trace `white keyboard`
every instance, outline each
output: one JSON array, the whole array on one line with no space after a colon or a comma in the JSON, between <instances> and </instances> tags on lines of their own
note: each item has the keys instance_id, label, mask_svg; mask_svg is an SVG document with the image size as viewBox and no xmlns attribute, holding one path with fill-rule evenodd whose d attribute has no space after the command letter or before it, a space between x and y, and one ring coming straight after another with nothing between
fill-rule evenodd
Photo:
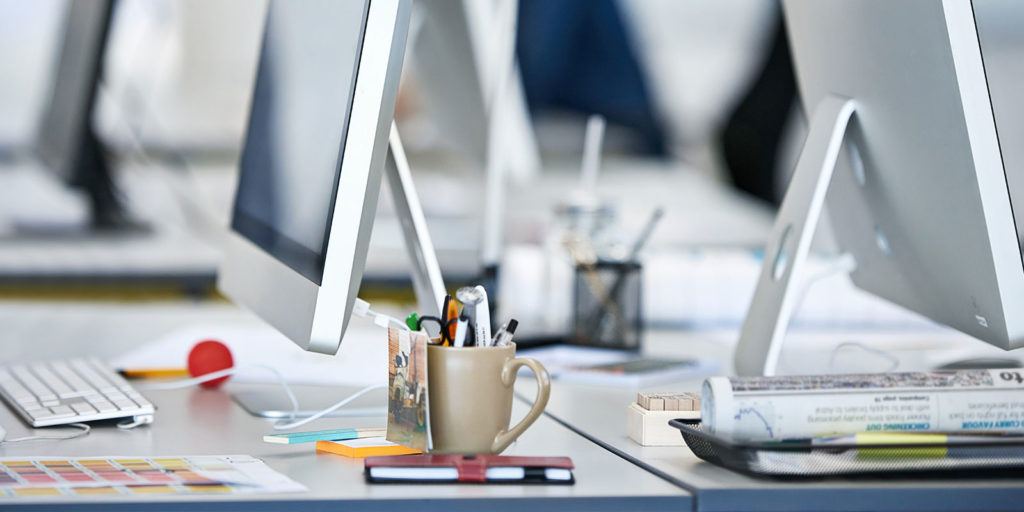
<instances>
[{"instance_id":1,"label":"white keyboard","mask_svg":"<svg viewBox=\"0 0 1024 512\"><path fill-rule=\"evenodd\" d=\"M149 423L153 420L154 406L118 374L96 358L57 360L0 366L0 393L10 406L34 427L40 427L127 417L133 417L138 423Z\"/></svg>"}]
</instances>

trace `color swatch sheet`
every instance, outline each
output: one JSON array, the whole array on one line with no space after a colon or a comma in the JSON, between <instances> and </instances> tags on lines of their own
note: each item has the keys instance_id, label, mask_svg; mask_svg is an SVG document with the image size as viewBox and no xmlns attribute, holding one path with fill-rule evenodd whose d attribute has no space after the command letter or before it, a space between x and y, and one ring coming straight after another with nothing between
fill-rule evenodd
<instances>
[{"instance_id":1,"label":"color swatch sheet","mask_svg":"<svg viewBox=\"0 0 1024 512\"><path fill-rule=\"evenodd\" d=\"M112 456L77 458L39 457L0 457L0 499L17 497L69 495L122 495L303 492L307 490L304 486L273 470L259 459L245 455L221 456L132 457L128 456Z\"/></svg>"}]
</instances>

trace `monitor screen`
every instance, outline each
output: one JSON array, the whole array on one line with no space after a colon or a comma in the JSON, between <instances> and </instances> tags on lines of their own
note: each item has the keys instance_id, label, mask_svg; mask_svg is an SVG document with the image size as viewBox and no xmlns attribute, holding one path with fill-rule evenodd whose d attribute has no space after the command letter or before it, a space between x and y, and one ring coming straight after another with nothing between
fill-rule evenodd
<instances>
[{"instance_id":1,"label":"monitor screen","mask_svg":"<svg viewBox=\"0 0 1024 512\"><path fill-rule=\"evenodd\" d=\"M234 230L301 275L319 285L322 279L327 241L344 150L369 2L313 0L304 2L274 1L270 3L254 91L246 140L242 155L232 223Z\"/></svg>"}]
</instances>

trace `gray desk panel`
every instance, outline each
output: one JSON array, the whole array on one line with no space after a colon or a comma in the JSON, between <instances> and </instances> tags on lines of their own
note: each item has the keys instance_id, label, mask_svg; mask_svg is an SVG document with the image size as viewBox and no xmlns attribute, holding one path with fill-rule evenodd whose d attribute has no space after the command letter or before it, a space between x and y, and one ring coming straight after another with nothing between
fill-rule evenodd
<instances>
[{"instance_id":1,"label":"gray desk panel","mask_svg":"<svg viewBox=\"0 0 1024 512\"><path fill-rule=\"evenodd\" d=\"M791 481L744 475L699 460L687 447L643 447L627 437L626 410L640 389L586 385L554 381L546 414L611 451L692 492L700 511L791 510L821 511L831 510L1024 510L1024 479L1011 477L933 477L830 478L817 480ZM654 333L652 345L658 355L682 356L697 353L721 360L727 348L711 340L692 334L685 335ZM699 391L701 379L695 379L651 387L648 391ZM533 390L525 383L518 390L521 395L532 396ZM677 348L666 347L666 336L678 340Z\"/></svg>"}]
</instances>

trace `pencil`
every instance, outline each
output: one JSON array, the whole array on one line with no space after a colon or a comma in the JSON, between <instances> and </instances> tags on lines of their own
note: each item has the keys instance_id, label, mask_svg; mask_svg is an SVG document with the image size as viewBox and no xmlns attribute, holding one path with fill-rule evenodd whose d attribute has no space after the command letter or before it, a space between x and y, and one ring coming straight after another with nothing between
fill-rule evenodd
<instances>
[{"instance_id":1,"label":"pencil","mask_svg":"<svg viewBox=\"0 0 1024 512\"><path fill-rule=\"evenodd\" d=\"M138 368L120 369L119 372L123 377L131 379L157 379L172 378L189 377L190 375L187 368L175 368L170 367L166 368Z\"/></svg>"}]
</instances>

